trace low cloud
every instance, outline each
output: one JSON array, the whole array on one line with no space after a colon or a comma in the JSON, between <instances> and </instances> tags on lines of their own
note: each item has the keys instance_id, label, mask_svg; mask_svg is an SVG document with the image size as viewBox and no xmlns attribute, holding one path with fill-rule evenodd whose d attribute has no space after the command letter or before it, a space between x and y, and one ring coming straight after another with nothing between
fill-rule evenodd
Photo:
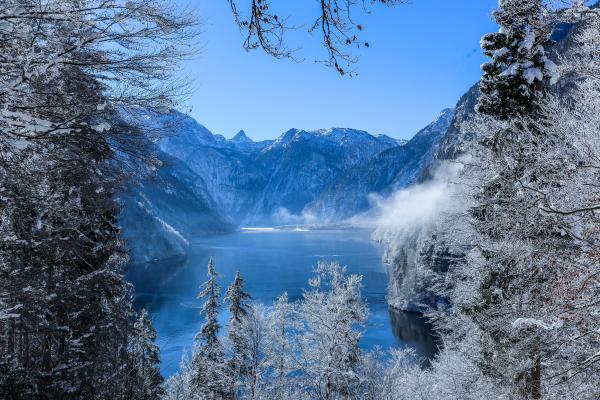
<instances>
[{"instance_id":1,"label":"low cloud","mask_svg":"<svg viewBox=\"0 0 600 400\"><path fill-rule=\"evenodd\" d=\"M375 236L377 240L389 240L391 236L397 236L417 231L428 226L440 217L442 213L447 211L456 206L452 193L454 188L454 179L460 171L462 164L456 163L443 163L436 170L432 180L399 190L386 197L375 194L370 195L369 199L372 206L368 212L352 218L348 222L356 225L376 227Z\"/></svg>"},{"instance_id":2,"label":"low cloud","mask_svg":"<svg viewBox=\"0 0 600 400\"><path fill-rule=\"evenodd\" d=\"M300 214L295 214L285 207L281 207L276 209L273 215L274 220L281 224L313 224L318 222L318 218L314 214L304 211Z\"/></svg>"}]
</instances>

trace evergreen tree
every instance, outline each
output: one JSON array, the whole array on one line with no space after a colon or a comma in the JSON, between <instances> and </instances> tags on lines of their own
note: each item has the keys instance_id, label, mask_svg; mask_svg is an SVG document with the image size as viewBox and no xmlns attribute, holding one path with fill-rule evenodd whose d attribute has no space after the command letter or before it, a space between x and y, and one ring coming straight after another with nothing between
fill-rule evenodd
<instances>
[{"instance_id":1,"label":"evergreen tree","mask_svg":"<svg viewBox=\"0 0 600 400\"><path fill-rule=\"evenodd\" d=\"M205 322L197 336L191 368L192 372L191 382L193 395L201 399L215 400L231 398L231 381L225 359L225 352L218 335L220 328L218 317L220 306L220 287L217 281L218 276L212 258L208 262L207 270L208 280L201 287L202 289L198 296L199 299L205 299L202 309L202 314L205 318Z\"/></svg>"},{"instance_id":2,"label":"evergreen tree","mask_svg":"<svg viewBox=\"0 0 600 400\"><path fill-rule=\"evenodd\" d=\"M145 309L140 312L138 319L134 325L134 334L131 349L133 366L136 376L133 389L135 398L151 400L159 400L164 393L163 384L164 380L161 375L159 366L160 364L160 351L155 342L157 334Z\"/></svg>"},{"instance_id":3,"label":"evergreen tree","mask_svg":"<svg viewBox=\"0 0 600 400\"><path fill-rule=\"evenodd\" d=\"M477 108L479 112L503 119L532 112L550 84L556 81L557 73L555 64L547 58L546 49L551 43L549 38L551 29L544 16L545 9L541 0L499 0L500 8L493 14L500 27L500 32L485 35L480 42L485 54L493 60L482 65L484 73L480 83L481 96Z\"/></svg>"},{"instance_id":4,"label":"evergreen tree","mask_svg":"<svg viewBox=\"0 0 600 400\"><path fill-rule=\"evenodd\" d=\"M541 363L539 338L530 342L514 338L511 345L505 341L509 335L500 316L504 306L510 304L526 292L536 298L545 278L531 261L528 267L522 267L523 260L532 254L524 243L520 250L517 245L521 223L513 217L521 211L527 209L522 185L537 158L536 146L545 134L534 121L540 116L542 104L557 76L556 65L547 58L546 47L550 45L551 26L546 17L542 0L500 0L500 9L493 13L501 31L482 37L482 49L493 60L483 65L484 75L480 83L481 98L477 109L482 116L485 148L473 152L485 160L486 171L472 175L481 177L477 185L482 189L473 196L476 202L470 213L475 236L479 236L480 260L483 266L483 276L480 288L482 302L469 310L475 323L488 335L488 341L484 346L484 370L493 375L500 376L509 369L498 369L498 359L511 354L510 347L518 347L515 342L527 342L531 345L527 352L522 352L524 367L511 372L522 395L540 398ZM531 232L532 235L543 236L543 231ZM471 260L473 266L479 262Z\"/></svg>"},{"instance_id":5,"label":"evergreen tree","mask_svg":"<svg viewBox=\"0 0 600 400\"><path fill-rule=\"evenodd\" d=\"M485 36L482 41L484 52L494 60L484 66L485 75L481 82L480 114L474 130L483 136L483 146L473 146L474 165L465 166L461 179L473 205L467 217L470 224L462 246L469 249L467 256L453 274L450 295L458 312L453 316L463 327L452 321L448 322L458 335L464 334L477 344L480 354L471 354L485 376L498 382L498 387L510 397L540 399L551 386L553 359L561 351L552 344L557 342L551 333L563 324L553 309L560 300L557 294L569 265L580 265L578 274L588 276L586 262L579 258L575 249L585 247L568 232L572 223L547 210L567 199L556 196L579 177L588 181L587 173L574 166L586 164L593 158L583 154L573 144L589 135L569 139L563 123L576 120L569 104L552 97L548 89L555 80L555 66L548 59L544 48L549 42L549 34L541 1L500 1L501 9L494 14L501 27L500 33ZM583 211L577 224L584 226ZM580 188L574 191L582 195L587 191ZM580 121L579 125L584 126L592 121ZM465 328L477 333L465 333ZM561 175L566 171L571 178ZM555 119L562 114L562 121Z\"/></svg>"},{"instance_id":6,"label":"evergreen tree","mask_svg":"<svg viewBox=\"0 0 600 400\"><path fill-rule=\"evenodd\" d=\"M0 8L0 158L0 354L0 398L112 399L131 398L131 341L134 335L131 289L121 273L127 259L117 222L119 207L114 197L125 177L118 153L129 154L125 148L140 150L141 131L122 121L119 111L125 106L144 106L158 108L171 105L175 92L167 86L174 65L182 56L180 40L186 36L189 20L173 15L154 0L119 1L73 0L52 1L4 0Z\"/></svg>"},{"instance_id":7,"label":"evergreen tree","mask_svg":"<svg viewBox=\"0 0 600 400\"><path fill-rule=\"evenodd\" d=\"M248 372L248 367L249 348L248 337L245 332L247 323L246 319L248 314L249 306L246 302L252 297L244 291L244 281L239 271L237 271L234 280L228 288L226 294L225 300L229 303L230 318L227 326L227 330L231 346L231 355L230 366L233 376L234 392L238 392L238 387L244 379Z\"/></svg>"}]
</instances>

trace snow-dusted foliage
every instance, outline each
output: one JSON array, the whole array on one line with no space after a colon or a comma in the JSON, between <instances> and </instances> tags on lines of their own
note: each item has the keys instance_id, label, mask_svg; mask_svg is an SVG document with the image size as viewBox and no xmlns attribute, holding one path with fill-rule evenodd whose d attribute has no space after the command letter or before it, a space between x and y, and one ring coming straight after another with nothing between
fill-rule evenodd
<instances>
[{"instance_id":1,"label":"snow-dusted foliage","mask_svg":"<svg viewBox=\"0 0 600 400\"><path fill-rule=\"evenodd\" d=\"M293 352L291 333L292 331L301 328L294 317L295 305L289 302L287 293L283 293L276 301L269 311L268 316L267 345L265 350L267 370L263 377L263 396L269 398L287 398L294 390L293 381L294 377L292 373L296 370L296 361Z\"/></svg>"},{"instance_id":2,"label":"snow-dusted foliage","mask_svg":"<svg viewBox=\"0 0 600 400\"><path fill-rule=\"evenodd\" d=\"M355 275L346 275L345 270L336 263L319 262L315 271L316 275L310 282L311 290L305 292L298 310L300 320L303 325L302 331L296 335L294 342L298 347L299 354L298 365L303 377L303 386L312 397L326 399L345 398L356 392L360 382L357 370L360 359L359 343L368 315L368 308L361 295L362 277Z\"/></svg>"},{"instance_id":3,"label":"snow-dusted foliage","mask_svg":"<svg viewBox=\"0 0 600 400\"><path fill-rule=\"evenodd\" d=\"M541 88L529 110L525 110L511 98L496 98L504 103L505 114L481 115L465 130L479 132L480 141L471 144L470 155L458 179L460 201L468 206L466 211L456 210L443 218L448 227L430 241L463 249L464 255L439 281L438 290L452 306L435 313L445 348L426 374L432 388L445 387L443 392L432 391L426 398L565 398L592 399L598 397L600 328L599 284L600 262L598 257L600 193L598 186L600 85L591 60L598 60L600 49L592 45L600 35L597 14L590 12L574 29L574 50L560 68L574 88L551 92ZM462 373L453 380L453 389L445 384L454 373L447 362ZM415 373L408 373L408 378L415 379Z\"/></svg>"},{"instance_id":4,"label":"snow-dusted foliage","mask_svg":"<svg viewBox=\"0 0 600 400\"><path fill-rule=\"evenodd\" d=\"M475 323L482 333L483 371L501 382L507 394L532 398L551 397L559 398L576 393L578 398L594 397L592 387L597 382L598 370L591 361L599 342L596 298L598 294L598 259L594 249L598 246L597 215L600 193L594 182L598 182L598 133L600 129L597 116L599 87L594 77L581 76L575 95L548 95L542 87L536 101L527 113L509 96L498 100L505 105L506 116L491 112L492 118L482 116L477 130L485 134L484 146L477 149L477 166L466 166L463 179L474 203L469 216L472 229L467 238L473 248L468 254L467 261L454 277L455 290L463 291L465 282L475 289L473 298L465 302L454 302L454 306ZM579 64L586 64L585 59L579 56ZM590 23L585 31L594 28Z\"/></svg>"},{"instance_id":5,"label":"snow-dusted foliage","mask_svg":"<svg viewBox=\"0 0 600 400\"><path fill-rule=\"evenodd\" d=\"M550 88L556 77L547 73L528 87L527 96L534 101L524 104L514 92L495 91L492 97L496 107L486 109L485 102L491 100L483 86L505 85L505 76L488 74L482 80L482 106L476 120L461 127L473 139L464 146L468 156L456 161L463 166L458 176L447 181L450 188L444 200L460 205L442 209L435 224L417 223L421 230L413 257L405 270L417 272L424 268L436 281L433 291L444 301L433 305L442 306L431 312L445 347L425 372L402 362L406 355L398 355L383 377L375 376L370 382L383 388L384 399L485 399L489 398L540 399L594 399L598 397L600 332L599 231L600 190L598 186L600 125L598 117L600 90L598 70L600 18L595 10L579 9L568 38L567 52L559 58L562 78L556 87ZM502 1L500 14L533 22L538 12L534 2ZM434 267L439 260L447 260L448 251L453 257L447 271L435 271ZM400 229L399 241L412 246Z\"/></svg>"},{"instance_id":6,"label":"snow-dusted foliage","mask_svg":"<svg viewBox=\"0 0 600 400\"><path fill-rule=\"evenodd\" d=\"M484 75L480 84L481 97L478 107L480 112L506 118L517 113L529 113L536 104L548 83L554 83L558 76L555 65L548 57L545 48L549 46L551 29L544 15L546 11L542 0L500 0L500 8L493 14L500 27L500 32L485 35L480 42L485 54L493 60L482 65Z\"/></svg>"},{"instance_id":7,"label":"snow-dusted foliage","mask_svg":"<svg viewBox=\"0 0 600 400\"><path fill-rule=\"evenodd\" d=\"M254 357L253 362L257 362L259 356L257 347L262 339L264 329L260 313L253 314L253 318L248 318L249 305L246 302L252 297L244 291L244 281L239 271L237 271L234 280L228 288L226 294L225 301L229 303L229 311L230 317L227 328L231 351L230 367L234 378L234 383L233 391L236 392L241 389L242 381L246 379L250 373L250 362L251 345L254 345ZM245 334L245 330L250 330L249 338ZM255 323L247 324L248 320ZM250 384L254 387L255 383Z\"/></svg>"},{"instance_id":8,"label":"snow-dusted foliage","mask_svg":"<svg viewBox=\"0 0 600 400\"><path fill-rule=\"evenodd\" d=\"M164 394L163 381L159 368L160 358L160 351L158 347L154 342L156 340L157 334L152 324L147 311L143 309L139 314L138 319L134 325L134 335L131 341L131 350L133 362L137 376L131 388L136 392L135 396L140 399L157 400Z\"/></svg>"},{"instance_id":9,"label":"snow-dusted foliage","mask_svg":"<svg viewBox=\"0 0 600 400\"><path fill-rule=\"evenodd\" d=\"M36 399L152 398L160 394L159 379L147 387L147 366L157 362L155 354L139 353L139 330L134 327L135 316L131 308L131 291L121 275L121 269L127 259L117 225L118 208L113 196L125 175L123 161L115 157L115 146L124 153L142 155L145 147L139 143L140 131L126 124L115 111L122 106L159 106L172 104L168 91L162 89L181 54L178 40L184 36L188 21L162 9L160 2L144 0L124 1L65 0L55 1L5 0L0 8L0 206L0 397ZM144 347L149 348L153 333L145 327Z\"/></svg>"},{"instance_id":10,"label":"snow-dusted foliage","mask_svg":"<svg viewBox=\"0 0 600 400\"><path fill-rule=\"evenodd\" d=\"M240 325L228 324L228 335L236 340L228 351L224 351L217 334L219 328L214 311L217 306L218 291L214 282L215 272L209 273L210 279L205 285L204 295L208 299L204 307L206 322L199 336L201 341L196 348L192 363L182 363L182 370L167 382L167 399L219 399L223 398L256 399L276 398L281 399L327 399L360 398L363 387L360 341L369 310L361 295L361 277L347 274L339 264L320 262L315 269L315 276L310 282L310 288L297 303L289 303L286 295L281 296L270 309L258 304L248 305L239 317ZM228 291L228 299L239 298L241 277L238 276ZM226 384L235 382L235 390ZM243 342L243 349L235 345ZM244 357L240 359L242 349ZM240 360L244 363L241 369Z\"/></svg>"},{"instance_id":11,"label":"snow-dusted foliage","mask_svg":"<svg viewBox=\"0 0 600 400\"><path fill-rule=\"evenodd\" d=\"M597 138L600 127L596 114L598 90L581 99L582 103L556 98L547 98L535 119L525 117L501 125L503 131L519 135L518 155L528 160L517 176L504 175L515 160L506 153L515 147L505 147L501 159L487 149L481 151L476 164L466 167L463 177L466 201L472 202L471 215L457 218L467 218L471 224L452 231L453 243L471 249L464 260L445 278L450 290L445 292L452 305L450 314L440 314L440 326L451 332L446 343L449 350L471 340L470 355L486 376L494 379L501 392L509 396L530 398L592 398L600 371L596 366L599 324L597 299L600 289L596 277L599 271L597 206L600 194L594 182L598 181L596 162L598 154ZM500 126L487 119L479 129L494 133ZM502 192L489 197L483 195L500 188Z\"/></svg>"},{"instance_id":12,"label":"snow-dusted foliage","mask_svg":"<svg viewBox=\"0 0 600 400\"><path fill-rule=\"evenodd\" d=\"M220 325L217 318L220 306L220 288L217 282L217 273L211 258L208 264L208 280L202 285L202 289L198 296L199 299L205 299L202 309L202 314L205 318L205 322L196 338L191 366L191 393L195 398L204 399L224 399L232 397L231 378L230 370L225 360L225 350L219 336Z\"/></svg>"},{"instance_id":13,"label":"snow-dusted foliage","mask_svg":"<svg viewBox=\"0 0 600 400\"><path fill-rule=\"evenodd\" d=\"M181 361L179 365L179 372L173 375L166 381L165 398L171 400L183 400L194 399L192 392L193 391L192 380L192 371L191 364L188 353L184 350Z\"/></svg>"}]
</instances>

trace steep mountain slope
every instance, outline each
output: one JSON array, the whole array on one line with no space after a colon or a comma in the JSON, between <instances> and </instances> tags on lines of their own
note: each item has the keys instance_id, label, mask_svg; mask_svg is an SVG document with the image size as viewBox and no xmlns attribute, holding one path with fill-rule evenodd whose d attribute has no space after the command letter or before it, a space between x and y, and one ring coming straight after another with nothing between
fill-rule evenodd
<instances>
[{"instance_id":1,"label":"steep mountain slope","mask_svg":"<svg viewBox=\"0 0 600 400\"><path fill-rule=\"evenodd\" d=\"M280 217L283 209L285 213L298 214L309 203L319 196L325 187L348 170L367 163L383 151L398 146L398 141L383 135L376 137L363 131L348 129L334 129L311 131L293 129L286 132L274 141L254 142L242 131L229 141L213 134L192 119L178 114L182 121L169 135L157 142L162 151L179 159L205 181L210 195L215 201L219 209L239 223L251 221L271 221ZM166 118L172 118L172 112Z\"/></svg>"},{"instance_id":2,"label":"steep mountain slope","mask_svg":"<svg viewBox=\"0 0 600 400\"><path fill-rule=\"evenodd\" d=\"M209 193L216 203L218 208L238 222L245 218L248 212L252 208L260 190L266 185L267 179L265 172L261 167L250 155L240 152L233 148L227 147L217 147L203 145L193 148L186 157L181 159L186 165L206 182Z\"/></svg>"},{"instance_id":3,"label":"steep mountain slope","mask_svg":"<svg viewBox=\"0 0 600 400\"><path fill-rule=\"evenodd\" d=\"M318 215L326 220L333 221L350 217L369 208L368 194L375 193L385 195L414 183L425 169L431 164L438 145L446 133L454 115L454 109L444 109L435 121L419 132L409 141L401 146L394 147L382 152L366 163L358 165L350 169L337 179L329 184L314 201L307 206L305 212Z\"/></svg>"},{"instance_id":4,"label":"steep mountain slope","mask_svg":"<svg viewBox=\"0 0 600 400\"><path fill-rule=\"evenodd\" d=\"M155 175L131 187L120 196L122 207L120 223L133 262L144 262L184 255L191 237L202 235L209 235L227 232L234 228L230 220L221 213L209 194L205 182L180 160L161 154L163 165Z\"/></svg>"},{"instance_id":5,"label":"steep mountain slope","mask_svg":"<svg viewBox=\"0 0 600 400\"><path fill-rule=\"evenodd\" d=\"M258 155L257 160L261 165L274 167L255 207L255 215L268 216L278 209L284 208L293 214L300 214L306 205L318 197L329 183L336 180L348 170L366 164L374 157L393 146L395 142L380 139L362 131L337 128L310 132L299 130L290 130Z\"/></svg>"}]
</instances>

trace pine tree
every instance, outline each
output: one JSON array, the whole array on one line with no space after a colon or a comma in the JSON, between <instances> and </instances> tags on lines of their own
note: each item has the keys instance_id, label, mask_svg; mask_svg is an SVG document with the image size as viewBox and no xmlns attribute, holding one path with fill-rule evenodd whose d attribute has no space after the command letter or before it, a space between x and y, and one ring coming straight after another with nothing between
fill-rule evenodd
<instances>
[{"instance_id":1,"label":"pine tree","mask_svg":"<svg viewBox=\"0 0 600 400\"><path fill-rule=\"evenodd\" d=\"M514 397L540 399L554 385L549 382L556 371L552 372L555 355L561 351L553 345L561 340L553 333L563 324L555 310L560 300L557 296L561 286L569 287L564 281L564 276L588 276L586 262L580 258L584 247L569 232L572 222L548 211L566 199L566 188L588 173L574 166L589 163L594 156L586 158L573 144L582 140L587 134L568 140L568 131L577 129L564 127L576 120L568 101L564 102L550 94L549 87L556 79L553 64L548 61L544 46L549 43L544 12L540 1L501 1L501 8L495 15L501 27L500 33L486 36L482 41L485 53L494 59L484 67L485 75L481 82L480 114L475 129L484 137L483 146L473 146L474 164L465 166L461 179L473 205L468 216L470 227L462 248L470 248L467 258L453 273L453 288L450 292L460 324L476 334L469 333L452 321L454 331L465 334L481 352L477 355L471 354L486 377L497 381L504 394ZM579 265L579 273L567 272L573 264ZM572 191L582 195L587 192L582 187ZM583 229L583 211L577 223ZM583 127L593 121L578 122Z\"/></svg>"},{"instance_id":2,"label":"pine tree","mask_svg":"<svg viewBox=\"0 0 600 400\"><path fill-rule=\"evenodd\" d=\"M556 65L548 58L545 50L551 43L549 38L551 29L544 16L544 8L542 0L501 0L499 9L493 14L500 27L500 32L485 35L480 42L485 54L493 60L482 65L484 73L480 83L481 96L477 108L479 112L503 119L532 112L550 84L557 80Z\"/></svg>"},{"instance_id":3,"label":"pine tree","mask_svg":"<svg viewBox=\"0 0 600 400\"><path fill-rule=\"evenodd\" d=\"M134 335L132 341L131 351L133 366L136 376L133 389L135 398L151 400L159 400L164 393L163 384L164 380L161 375L160 370L160 350L155 343L157 334L145 309L140 312L138 319L134 325Z\"/></svg>"},{"instance_id":4,"label":"pine tree","mask_svg":"<svg viewBox=\"0 0 600 400\"><path fill-rule=\"evenodd\" d=\"M230 366L233 376L234 387L233 392L237 392L239 387L248 373L248 359L249 347L248 338L245 332L247 323L247 319L249 306L246 302L252 297L244 291L244 281L239 271L237 271L234 280L228 288L226 294L225 301L229 302L229 308L230 318L227 326L227 330L231 346L231 355Z\"/></svg>"},{"instance_id":5,"label":"pine tree","mask_svg":"<svg viewBox=\"0 0 600 400\"><path fill-rule=\"evenodd\" d=\"M534 288L544 284L544 278L533 264L527 269L520 266L528 251L526 244L518 250L515 230L521 223L513 218L518 211L529 207L524 202L522 185L530 168L536 161L535 147L545 133L532 122L540 116L541 106L557 78L556 66L549 59L545 48L550 45L551 24L547 20L542 0L501 0L499 9L493 14L500 27L500 32L482 37L483 53L493 60L483 65L484 75L480 83L481 96L477 111L488 118L484 131L487 136L483 142L487 148L479 152L482 157L491 157L485 163L490 173L481 173L480 190L474 197L477 203L471 211L473 231L480 237L481 261L485 265L480 290L483 301L470 311L474 320L489 337L484 352L486 368L491 374L502 373L496 365L499 355L508 355L511 351L505 347L516 345L506 343L507 333L499 316L504 305L516 301L522 292L530 292L535 299L538 290ZM530 366L514 373L522 394L536 398L540 397L541 364L539 339L535 339L526 357ZM544 235L538 231L535 235Z\"/></svg>"},{"instance_id":6,"label":"pine tree","mask_svg":"<svg viewBox=\"0 0 600 400\"><path fill-rule=\"evenodd\" d=\"M224 348L218 336L220 328L218 317L220 306L220 287L217 281L218 276L212 258L208 261L207 272L209 278L201 287L202 289L198 296L199 299L205 299L202 309L202 314L206 321L197 335L192 364L192 375L191 379L192 393L201 399L217 400L231 398L231 383L230 374L226 364Z\"/></svg>"}]
</instances>

